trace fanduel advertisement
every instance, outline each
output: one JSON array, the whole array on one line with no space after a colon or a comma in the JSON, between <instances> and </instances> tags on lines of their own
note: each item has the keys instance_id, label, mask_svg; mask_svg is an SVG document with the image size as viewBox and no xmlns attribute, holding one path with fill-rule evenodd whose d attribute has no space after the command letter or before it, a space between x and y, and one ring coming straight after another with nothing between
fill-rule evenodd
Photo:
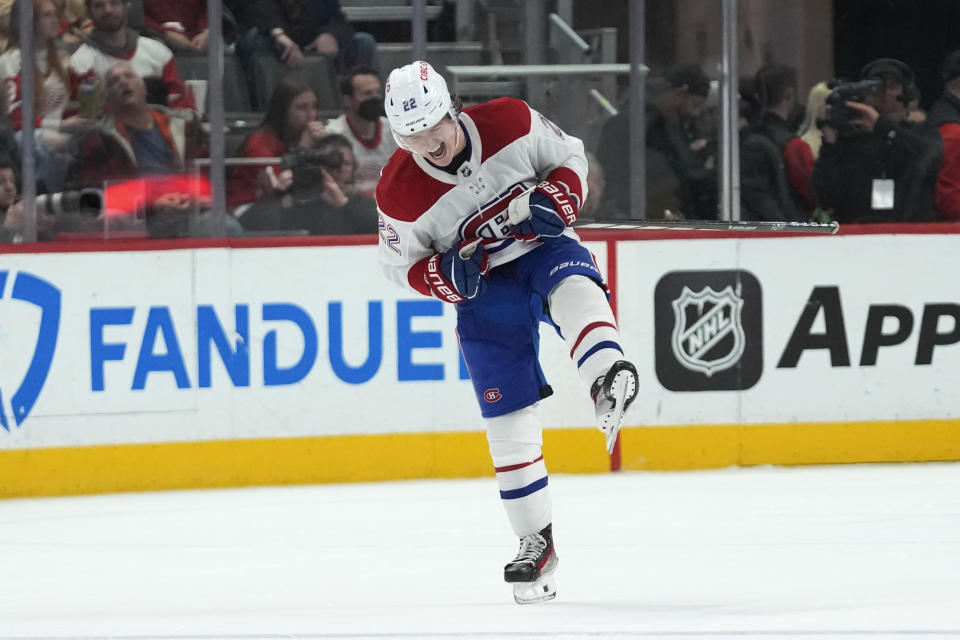
<instances>
[{"instance_id":1,"label":"fanduel advertisement","mask_svg":"<svg viewBox=\"0 0 960 640\"><path fill-rule=\"evenodd\" d=\"M396 289L380 275L374 246L307 247L0 255L0 448L148 442L179 440L482 430L479 409L457 346L454 307ZM641 387L627 426L753 424L953 418L960 413L960 397L951 384L960 365L960 285L953 276L954 235L625 241L617 243L617 313L626 354L637 364ZM592 427L592 408L562 338L543 326L540 350L545 373L556 394L541 405L546 428ZM589 245L603 266L607 255L603 241Z\"/></svg>"}]
</instances>

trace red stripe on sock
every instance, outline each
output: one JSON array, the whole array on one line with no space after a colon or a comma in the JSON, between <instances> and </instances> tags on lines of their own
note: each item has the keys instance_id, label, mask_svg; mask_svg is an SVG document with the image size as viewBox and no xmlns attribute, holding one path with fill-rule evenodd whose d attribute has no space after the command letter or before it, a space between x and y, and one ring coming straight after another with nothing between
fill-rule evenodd
<instances>
[{"instance_id":1,"label":"red stripe on sock","mask_svg":"<svg viewBox=\"0 0 960 640\"><path fill-rule=\"evenodd\" d=\"M522 463L500 467L495 467L495 473L507 472L517 470L534 464L544 459L542 455L534 460L530 462Z\"/></svg>"},{"instance_id":2,"label":"red stripe on sock","mask_svg":"<svg viewBox=\"0 0 960 640\"><path fill-rule=\"evenodd\" d=\"M610 322L598 321L588 325L582 330L570 352L570 357L574 358L574 353L589 332L597 328L604 327L609 327L616 330L616 326Z\"/></svg>"}]
</instances>

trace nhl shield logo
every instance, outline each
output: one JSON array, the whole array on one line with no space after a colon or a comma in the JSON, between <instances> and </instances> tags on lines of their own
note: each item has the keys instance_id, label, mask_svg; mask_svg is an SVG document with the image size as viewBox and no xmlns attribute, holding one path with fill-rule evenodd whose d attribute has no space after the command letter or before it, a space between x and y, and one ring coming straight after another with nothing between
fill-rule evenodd
<instances>
[{"instance_id":1,"label":"nhl shield logo","mask_svg":"<svg viewBox=\"0 0 960 640\"><path fill-rule=\"evenodd\" d=\"M680 364L689 370L701 372L709 377L736 365L743 356L746 342L741 316L744 302L730 285L718 292L707 285L697 293L684 286L679 297L673 300L674 322L671 345L675 357Z\"/></svg>"}]
</instances>

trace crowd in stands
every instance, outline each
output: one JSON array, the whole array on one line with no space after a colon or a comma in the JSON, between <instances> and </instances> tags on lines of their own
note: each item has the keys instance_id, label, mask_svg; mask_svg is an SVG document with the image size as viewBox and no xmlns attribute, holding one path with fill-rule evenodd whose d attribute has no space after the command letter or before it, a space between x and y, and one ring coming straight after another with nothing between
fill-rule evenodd
<instances>
[{"instance_id":1,"label":"crowd in stands","mask_svg":"<svg viewBox=\"0 0 960 640\"><path fill-rule=\"evenodd\" d=\"M138 220L152 238L214 233L218 227L210 223L209 171L202 160L209 154L209 127L193 94L178 73L177 56L205 53L210 39L205 0L78 0L0 0L0 84L0 221L0 241L16 240L22 231L22 205L17 201L20 147L29 143L33 147L38 194L102 190L102 211L116 229L124 229L122 212L133 229ZM254 64L253 55L275 56L290 72L275 83L260 126L233 152L241 158L269 158L269 163L228 168L227 232L372 233L376 231L375 185L380 169L396 148L383 116L383 92L376 64L376 43L369 34L355 32L342 13L338 0L229 0L224 3L224 37L241 61ZM32 2L35 52L34 128L32 141L23 139L19 20L22 2ZM326 96L344 105L343 115L326 114L329 124L319 118L318 92L297 73L314 55L331 60L342 76L343 96ZM53 216L43 210L43 229L86 232L105 225L105 216Z\"/></svg>"},{"instance_id":2,"label":"crowd in stands","mask_svg":"<svg viewBox=\"0 0 960 640\"><path fill-rule=\"evenodd\" d=\"M960 50L947 55L942 66L943 94L924 113L914 71L903 61L884 57L867 64L856 78L817 83L805 99L799 94L796 69L773 63L759 69L749 83L741 85L740 172L741 219L775 221L837 221L841 223L960 221ZM646 89L646 213L648 218L717 219L717 143L703 124L717 119L716 113L704 115L711 81L697 66L682 64L650 77ZM604 124L597 152L607 180L606 197L595 216L609 219L632 218L629 197L629 105Z\"/></svg>"},{"instance_id":3,"label":"crowd in stands","mask_svg":"<svg viewBox=\"0 0 960 640\"><path fill-rule=\"evenodd\" d=\"M382 168L397 148L383 112L383 88L374 37L358 31L345 19L339 0L224 0L223 38L229 53L239 59L256 125L228 149L226 223L210 223L209 129L195 75L182 79L176 63L207 54L210 33L205 0L0 0L0 242L20 238L24 216L18 198L20 146L32 146L38 194L103 190L103 211L129 209L130 219L152 237L213 233L372 233L376 231L375 189ZM741 86L740 175L741 217L748 220L871 222L960 221L960 51L947 55L942 67L943 93L924 113L913 69L899 60L884 57L867 65L855 79L819 83L801 96L795 68L769 63ZM648 76L646 89L645 210L647 218L716 219L720 214L716 83L694 64L679 64ZM630 201L630 103L606 121L598 140L588 140L590 193L581 215L602 219L633 218L638 212ZM35 84L33 139L23 140L20 14L24 1L32 4ZM96 230L106 216L58 216L39 212L37 228L44 233ZM332 65L340 84L319 86L306 71L316 59ZM257 66L264 58L273 62L269 84L257 81ZM338 112L320 107L339 104Z\"/></svg>"}]
</instances>

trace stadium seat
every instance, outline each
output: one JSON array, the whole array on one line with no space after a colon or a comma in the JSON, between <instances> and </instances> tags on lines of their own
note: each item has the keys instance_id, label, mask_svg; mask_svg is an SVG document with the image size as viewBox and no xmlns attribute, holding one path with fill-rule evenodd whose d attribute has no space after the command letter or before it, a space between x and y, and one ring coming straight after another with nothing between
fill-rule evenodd
<instances>
[{"instance_id":1,"label":"stadium seat","mask_svg":"<svg viewBox=\"0 0 960 640\"><path fill-rule=\"evenodd\" d=\"M245 113L251 111L251 102L244 73L239 60L235 55L225 54L223 60L223 70L224 110L229 113ZM178 52L175 57L179 76L182 80L197 79L208 79L208 57L204 54L193 54Z\"/></svg>"},{"instance_id":2,"label":"stadium seat","mask_svg":"<svg viewBox=\"0 0 960 640\"><path fill-rule=\"evenodd\" d=\"M332 60L323 55L311 54L305 55L302 63L299 68L291 70L271 54L255 55L253 74L256 99L261 109L265 109L275 88L281 79L289 74L295 74L307 82L317 93L319 98L318 107L320 111L336 111L340 108L335 68Z\"/></svg>"}]
</instances>

